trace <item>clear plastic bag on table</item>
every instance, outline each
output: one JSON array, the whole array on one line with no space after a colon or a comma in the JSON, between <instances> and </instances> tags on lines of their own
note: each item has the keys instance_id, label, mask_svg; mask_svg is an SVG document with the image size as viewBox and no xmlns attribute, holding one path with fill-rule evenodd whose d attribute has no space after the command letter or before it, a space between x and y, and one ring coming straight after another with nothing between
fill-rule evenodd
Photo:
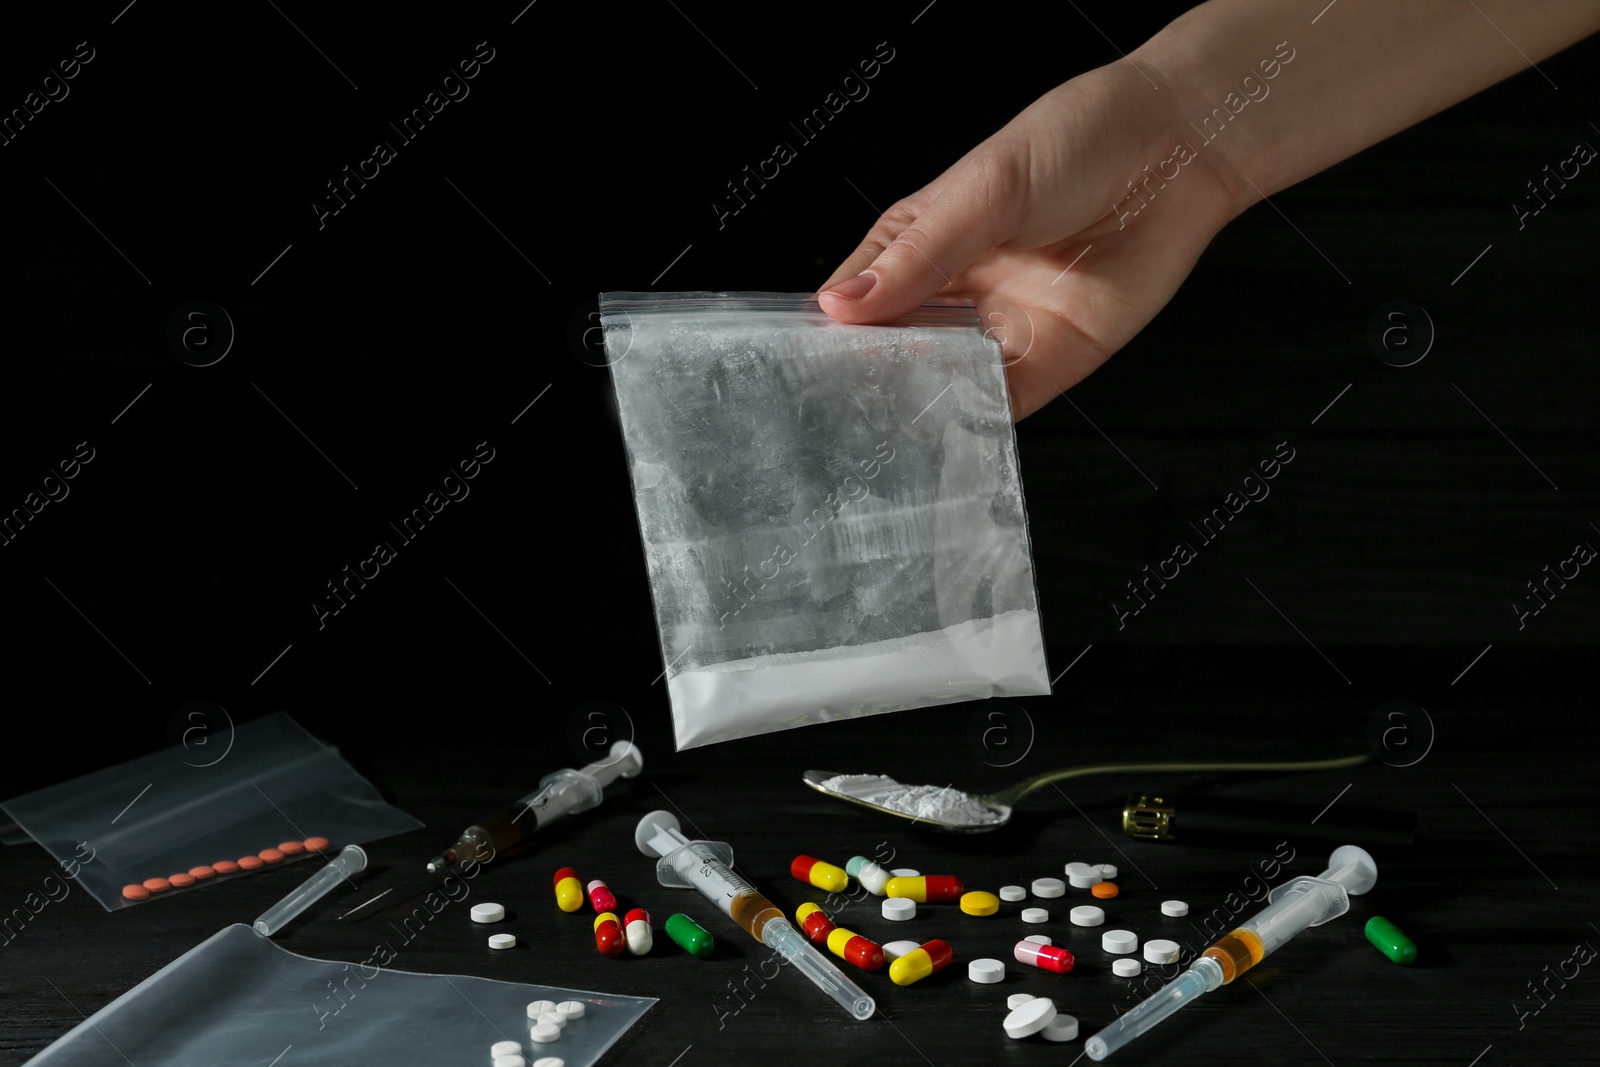
<instances>
[{"instance_id":1,"label":"clear plastic bag on table","mask_svg":"<svg viewBox=\"0 0 1600 1067\"><path fill-rule=\"evenodd\" d=\"M287 951L243 924L228 926L108 1004L26 1063L25 1067L127 1067L128 1063L166 1067L211 1067L218 1064L292 1064L296 1067L349 1067L358 1063L420 1066L489 1063L491 1045L504 1040L517 1041L530 1064L542 1056L559 1056L568 1067L589 1067L656 1002L654 998L630 997L472 977L423 974L386 969L376 948L372 957L353 963L312 959ZM549 1043L532 1043L526 1005L535 1000L580 1001L586 1010Z\"/></svg>"},{"instance_id":2,"label":"clear plastic bag on table","mask_svg":"<svg viewBox=\"0 0 1600 1067\"><path fill-rule=\"evenodd\" d=\"M986 697L1048 694L1049 688L1014 430L1000 349L966 301L938 299L891 326L844 325L827 317L809 294L611 293L600 296L601 322L618 402L660 634L679 749L834 719Z\"/></svg>"},{"instance_id":3,"label":"clear plastic bag on table","mask_svg":"<svg viewBox=\"0 0 1600 1067\"><path fill-rule=\"evenodd\" d=\"M313 737L286 714L278 713L216 731L203 751L180 744L4 802L0 807L108 910L171 896L248 874L256 863L237 868L238 860L272 849L285 853L271 862L279 865L313 857L326 862L342 845L366 842L423 827L423 823L383 800L373 786L327 745ZM150 879L166 879L170 885L141 895L134 890ZM278 850L280 844L321 838L320 847Z\"/></svg>"}]
</instances>

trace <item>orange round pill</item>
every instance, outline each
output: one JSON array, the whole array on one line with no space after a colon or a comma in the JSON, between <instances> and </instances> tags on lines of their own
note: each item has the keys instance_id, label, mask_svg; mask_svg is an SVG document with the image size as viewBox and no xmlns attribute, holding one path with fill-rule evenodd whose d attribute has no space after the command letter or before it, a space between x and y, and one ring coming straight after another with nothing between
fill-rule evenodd
<instances>
[{"instance_id":1,"label":"orange round pill","mask_svg":"<svg viewBox=\"0 0 1600 1067\"><path fill-rule=\"evenodd\" d=\"M285 855L293 855L305 851L306 847L303 842L295 840L281 842L276 848Z\"/></svg>"},{"instance_id":2,"label":"orange round pill","mask_svg":"<svg viewBox=\"0 0 1600 1067\"><path fill-rule=\"evenodd\" d=\"M170 888L170 883L167 879L159 877L154 877L143 881L143 887L152 892L159 892Z\"/></svg>"},{"instance_id":3,"label":"orange round pill","mask_svg":"<svg viewBox=\"0 0 1600 1067\"><path fill-rule=\"evenodd\" d=\"M213 867L208 865L201 865L191 868L188 872L189 875L197 879L206 879L212 877L217 873Z\"/></svg>"},{"instance_id":4,"label":"orange round pill","mask_svg":"<svg viewBox=\"0 0 1600 1067\"><path fill-rule=\"evenodd\" d=\"M281 861L284 857L284 853L277 849L273 848L262 849L258 854L259 858L268 863L275 863Z\"/></svg>"},{"instance_id":5,"label":"orange round pill","mask_svg":"<svg viewBox=\"0 0 1600 1067\"><path fill-rule=\"evenodd\" d=\"M180 872L169 876L168 882L175 887L185 887L193 885L196 881L195 877L187 873Z\"/></svg>"},{"instance_id":6,"label":"orange round pill","mask_svg":"<svg viewBox=\"0 0 1600 1067\"><path fill-rule=\"evenodd\" d=\"M327 848L331 842L325 837L318 836L309 838L304 841L304 845L307 850L319 852Z\"/></svg>"},{"instance_id":7,"label":"orange round pill","mask_svg":"<svg viewBox=\"0 0 1600 1067\"><path fill-rule=\"evenodd\" d=\"M238 868L245 870L255 870L265 865L263 860L256 856L251 855L249 856L242 856L238 861Z\"/></svg>"},{"instance_id":8,"label":"orange round pill","mask_svg":"<svg viewBox=\"0 0 1600 1067\"><path fill-rule=\"evenodd\" d=\"M239 864L230 860L223 860L211 865L213 871L217 874L229 874L237 872L240 868Z\"/></svg>"},{"instance_id":9,"label":"orange round pill","mask_svg":"<svg viewBox=\"0 0 1600 1067\"><path fill-rule=\"evenodd\" d=\"M148 899L150 895L150 891L140 884L130 884L122 887L122 894L126 899L137 901Z\"/></svg>"},{"instance_id":10,"label":"orange round pill","mask_svg":"<svg viewBox=\"0 0 1600 1067\"><path fill-rule=\"evenodd\" d=\"M1097 898L1108 899L1118 896L1119 890L1115 883L1103 881L1095 884L1091 888L1091 894Z\"/></svg>"}]
</instances>

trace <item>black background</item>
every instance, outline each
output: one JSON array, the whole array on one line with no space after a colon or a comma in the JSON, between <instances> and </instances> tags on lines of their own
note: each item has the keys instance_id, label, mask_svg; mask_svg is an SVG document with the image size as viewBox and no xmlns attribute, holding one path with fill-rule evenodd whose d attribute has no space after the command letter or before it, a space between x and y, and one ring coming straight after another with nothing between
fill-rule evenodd
<instances>
[{"instance_id":1,"label":"black background","mask_svg":"<svg viewBox=\"0 0 1600 1067\"><path fill-rule=\"evenodd\" d=\"M648 771L538 855L486 872L483 889L518 907L528 951L491 958L463 918L399 965L663 997L610 1059L653 1063L802 1058L1057 1061L1082 1051L1001 1037L1002 994L1051 985L1016 968L993 990L952 971L906 991L872 980L884 1020L852 1024L783 978L721 1027L713 1004L757 950L723 922L718 960L601 961L547 901L549 869L574 862L661 913L693 905L654 887L630 830L645 809L670 806L740 849L740 866L787 911L807 897L784 871L799 850L841 860L888 840L902 862L990 887L1124 854L1124 924L1152 937L1166 895L1214 905L1261 859L1257 853L1127 844L1114 835L1116 801L1132 786L1417 809L1425 845L1344 919L1305 937L1250 977L1122 1055L1131 1063L1228 1054L1271 1062L1382 1060L1483 1064L1587 1059L1599 988L1586 969L1533 1017L1527 988L1597 934L1592 878L1594 580L1582 573L1520 631L1512 601L1596 531L1594 253L1600 204L1587 169L1520 231L1512 205L1543 168L1600 139L1592 40L1255 207L1221 234L1170 307L1105 368L1018 428L1054 696L1001 707L1028 747L1019 762L969 742L980 704L839 723L673 756L661 661L608 375L579 339L601 290L813 290L876 218L1051 86L1133 48L1178 11L912 4L855 11L537 4L443 12L420 5L203 5L140 0L38 14L0 37L0 106L8 111L85 39L96 57L0 154L6 369L0 397L0 508L9 512L81 440L96 456L0 553L6 613L4 795L16 795L170 743L186 700L211 700L236 722L286 709L431 828L374 846L374 879L411 870L462 826L581 758L567 738L575 709L596 698L626 707ZM111 915L75 893L0 947L0 1058L17 1064L226 922L248 921L297 881L304 867ZM812 798L797 775L812 765L980 789L1058 766L1119 760L1318 757L1362 750L1379 707L1400 698L1429 711L1368 768L1297 778L1107 778L1037 795L1004 833L955 842ZM1109 602L1284 440L1297 451L1272 491L1122 630ZM496 458L399 558L320 628L312 600L483 440ZM495 58L413 143L320 228L310 203L483 40ZM720 224L712 201L886 40L895 58L749 205ZM1082 965L1049 990L1093 1032L1127 996L1091 939L1057 923ZM1369 316L1394 299L1425 307L1438 337L1421 363L1390 367L1366 343ZM168 319L192 299L225 307L237 336L220 363L191 367L167 344ZM329 911L290 929L283 944L310 955L365 959L372 939ZM1360 940L1359 923L1375 912L1395 918L1422 945L1422 963L1401 972ZM53 865L31 844L0 853L0 905L11 910ZM960 959L1005 954L1018 922L943 920ZM1284 7L1284 38L1314 49L1316 3ZM864 911L861 931L887 941L898 931ZM1295 873L1320 871L1316 850L1301 849Z\"/></svg>"}]
</instances>

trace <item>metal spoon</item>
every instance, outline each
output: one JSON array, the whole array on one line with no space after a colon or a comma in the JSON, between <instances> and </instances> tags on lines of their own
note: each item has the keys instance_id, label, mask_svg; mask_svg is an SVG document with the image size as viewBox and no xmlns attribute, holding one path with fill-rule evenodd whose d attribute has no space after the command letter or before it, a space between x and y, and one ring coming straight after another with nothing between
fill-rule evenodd
<instances>
[{"instance_id":1,"label":"metal spoon","mask_svg":"<svg viewBox=\"0 0 1600 1067\"><path fill-rule=\"evenodd\" d=\"M1371 760L1370 754L1364 754L1327 760L1291 762L1169 763L1139 763L1085 766L1046 772L1023 780L1003 789L988 794L970 794L945 786L901 787L924 790L928 796L943 796L953 801L970 800L974 805L959 805L968 808L968 818L950 817L940 819L885 805L826 786L825 782L842 776L840 772L809 770L803 773L803 781L812 788L829 796L880 812L924 824L930 828L963 833L975 833L997 829L1008 823L1018 802L1027 795L1047 785L1073 778L1112 773L1137 772L1310 771L1336 769L1354 766Z\"/></svg>"}]
</instances>

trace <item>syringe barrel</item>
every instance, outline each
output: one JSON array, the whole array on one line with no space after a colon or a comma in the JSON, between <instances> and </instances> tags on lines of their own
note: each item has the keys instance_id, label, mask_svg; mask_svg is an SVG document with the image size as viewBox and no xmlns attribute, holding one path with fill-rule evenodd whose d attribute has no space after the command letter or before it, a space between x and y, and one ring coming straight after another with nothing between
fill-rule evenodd
<instances>
[{"instance_id":1,"label":"syringe barrel","mask_svg":"<svg viewBox=\"0 0 1600 1067\"><path fill-rule=\"evenodd\" d=\"M1250 930L1261 939L1263 958L1307 928L1326 922L1345 913L1349 906L1349 897L1344 887L1331 881L1304 875L1272 890L1271 904L1241 924L1242 928Z\"/></svg>"},{"instance_id":2,"label":"syringe barrel","mask_svg":"<svg viewBox=\"0 0 1600 1067\"><path fill-rule=\"evenodd\" d=\"M816 950L786 918L772 918L764 924L762 940L767 947L772 948L858 1020L868 1019L875 1012L875 1001L848 978L829 960Z\"/></svg>"},{"instance_id":3,"label":"syringe barrel","mask_svg":"<svg viewBox=\"0 0 1600 1067\"><path fill-rule=\"evenodd\" d=\"M1188 1003L1222 983L1222 968L1216 961L1202 956L1189 969L1088 1040L1085 1045L1085 1052L1091 1060L1099 1061L1164 1020Z\"/></svg>"}]
</instances>

